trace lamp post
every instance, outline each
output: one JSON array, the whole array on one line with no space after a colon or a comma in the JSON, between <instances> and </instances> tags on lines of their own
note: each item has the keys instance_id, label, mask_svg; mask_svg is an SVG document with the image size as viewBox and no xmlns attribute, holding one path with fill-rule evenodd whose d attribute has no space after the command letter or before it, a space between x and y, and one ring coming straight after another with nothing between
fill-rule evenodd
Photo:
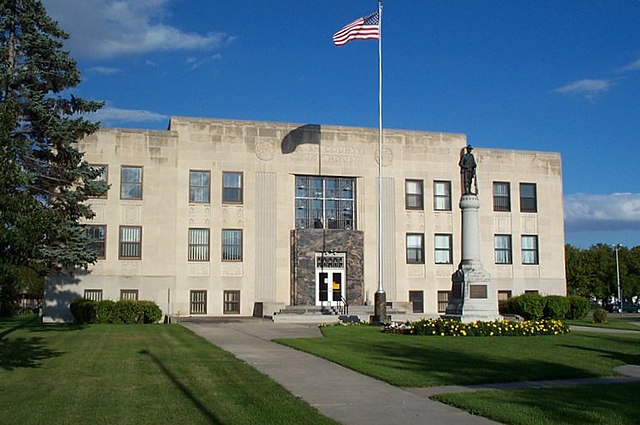
<instances>
[{"instance_id":1,"label":"lamp post","mask_svg":"<svg viewBox=\"0 0 640 425\"><path fill-rule=\"evenodd\" d=\"M616 261L617 285L618 299L619 303L619 311L621 315L622 318L623 316L623 302L621 296L620 272L619 267L619 250L621 246L620 244L616 244L614 247L615 251Z\"/></svg>"}]
</instances>

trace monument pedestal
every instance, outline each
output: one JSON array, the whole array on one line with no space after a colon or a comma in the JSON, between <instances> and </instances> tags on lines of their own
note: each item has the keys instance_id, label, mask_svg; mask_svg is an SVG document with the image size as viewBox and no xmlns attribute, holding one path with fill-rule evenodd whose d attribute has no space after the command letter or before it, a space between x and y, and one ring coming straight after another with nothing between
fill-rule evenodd
<instances>
[{"instance_id":1,"label":"monument pedestal","mask_svg":"<svg viewBox=\"0 0 640 425\"><path fill-rule=\"evenodd\" d=\"M479 217L478 212L480 203L476 194L466 194L461 197L460 206L462 213L462 259L458 269L452 276L452 289L448 306L446 310L446 316L457 318L464 322L501 320L498 311L497 295L489 273L483 268L480 260L479 225Z\"/></svg>"}]
</instances>

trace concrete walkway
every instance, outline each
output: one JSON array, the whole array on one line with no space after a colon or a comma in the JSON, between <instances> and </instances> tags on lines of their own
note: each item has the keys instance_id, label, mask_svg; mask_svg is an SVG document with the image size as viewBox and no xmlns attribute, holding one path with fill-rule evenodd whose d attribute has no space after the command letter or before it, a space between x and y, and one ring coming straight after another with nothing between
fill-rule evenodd
<instances>
[{"instance_id":1,"label":"concrete walkway","mask_svg":"<svg viewBox=\"0 0 640 425\"><path fill-rule=\"evenodd\" d=\"M477 425L498 423L465 412L358 373L320 358L271 342L275 338L321 337L317 324L287 324L258 320L184 322L179 323L219 347L232 353L279 383L293 394L301 398L324 414L346 425L367 425L376 424L417 425L421 424L440 425Z\"/></svg>"},{"instance_id":2,"label":"concrete walkway","mask_svg":"<svg viewBox=\"0 0 640 425\"><path fill-rule=\"evenodd\" d=\"M598 383L640 382L640 365L623 365L615 370L625 376L619 377L575 379L464 386L451 386L416 388L400 388L366 376L323 359L271 342L274 338L291 338L322 337L317 324L276 323L259 319L239 319L233 320L180 322L180 324L251 365L276 381L296 396L300 397L324 414L346 425L369 425L373 423L390 424L434 424L498 424L492 421L428 399L432 395L446 393L476 391L482 389L533 388ZM571 327L577 331L602 332L599 328ZM615 331L621 333L637 333L637 331Z\"/></svg>"}]
</instances>

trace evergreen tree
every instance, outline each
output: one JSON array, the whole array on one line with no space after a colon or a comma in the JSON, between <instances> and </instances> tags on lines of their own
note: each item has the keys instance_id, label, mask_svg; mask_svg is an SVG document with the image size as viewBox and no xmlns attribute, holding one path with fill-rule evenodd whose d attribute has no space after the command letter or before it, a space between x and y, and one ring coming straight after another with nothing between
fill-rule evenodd
<instances>
[{"instance_id":1,"label":"evergreen tree","mask_svg":"<svg viewBox=\"0 0 640 425\"><path fill-rule=\"evenodd\" d=\"M75 142L97 130L99 126L83 118L83 114L96 111L103 105L99 102L83 100L72 95L67 91L80 83L80 75L75 62L63 48L63 41L68 37L48 15L40 0L0 0L0 313L8 311L6 299L14 295L19 267L28 266L41 271L66 270L87 266L96 260L79 220L93 218L93 213L85 201L91 196L97 196L107 191L104 185L95 181L100 172L85 162Z\"/></svg>"}]
</instances>

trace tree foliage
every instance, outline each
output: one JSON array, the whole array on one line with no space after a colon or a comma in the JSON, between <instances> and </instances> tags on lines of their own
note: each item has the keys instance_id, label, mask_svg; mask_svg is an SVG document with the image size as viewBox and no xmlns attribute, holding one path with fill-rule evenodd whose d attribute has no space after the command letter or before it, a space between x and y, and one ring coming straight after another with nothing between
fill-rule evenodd
<instances>
[{"instance_id":1,"label":"tree foliage","mask_svg":"<svg viewBox=\"0 0 640 425\"><path fill-rule=\"evenodd\" d=\"M617 279L616 256L615 247L604 244L594 245L588 249L580 249L567 244L565 248L566 274L568 293L572 295L577 295L588 298L605 301L612 297L617 298ZM618 250L618 258L622 296L626 301L640 296L640 247L629 248L620 246Z\"/></svg>"},{"instance_id":2,"label":"tree foliage","mask_svg":"<svg viewBox=\"0 0 640 425\"><path fill-rule=\"evenodd\" d=\"M80 75L75 62L63 48L63 41L68 37L48 15L39 0L0 0L0 291L9 292L9 286L15 285L17 270L26 266L45 272L53 268L71 270L76 267L84 267L96 261L80 222L93 216L90 206L85 203L88 197L100 195L107 187L95 181L100 172L85 161L75 142L98 129L98 125L83 118L83 114L96 111L102 103L80 99L67 91L80 83Z\"/></svg>"}]
</instances>

